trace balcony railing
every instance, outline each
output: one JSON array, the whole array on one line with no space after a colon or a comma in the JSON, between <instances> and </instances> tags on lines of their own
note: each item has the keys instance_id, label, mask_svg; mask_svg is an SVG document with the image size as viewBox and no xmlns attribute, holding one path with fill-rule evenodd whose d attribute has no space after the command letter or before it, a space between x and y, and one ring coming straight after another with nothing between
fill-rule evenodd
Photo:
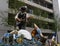
<instances>
[{"instance_id":1,"label":"balcony railing","mask_svg":"<svg viewBox=\"0 0 60 46\"><path fill-rule=\"evenodd\" d=\"M52 3L49 3L53 1L45 0L29 0L27 1L33 2L40 5L50 9L52 9L53 6L52 5ZM52 7L48 7L49 6L50 6Z\"/></svg>"},{"instance_id":2,"label":"balcony railing","mask_svg":"<svg viewBox=\"0 0 60 46\"><path fill-rule=\"evenodd\" d=\"M45 7L36 3L26 0L19 0L17 1L21 1L29 5L36 7L48 12L53 13L53 10Z\"/></svg>"},{"instance_id":3,"label":"balcony railing","mask_svg":"<svg viewBox=\"0 0 60 46\"><path fill-rule=\"evenodd\" d=\"M47 1L47 2L52 4L52 1L50 0L44 0Z\"/></svg>"},{"instance_id":4,"label":"balcony railing","mask_svg":"<svg viewBox=\"0 0 60 46\"><path fill-rule=\"evenodd\" d=\"M38 16L31 14L28 13L28 15L32 16L33 18L38 19L40 20L49 22L54 23L54 20L53 19L45 18L41 16ZM9 9L9 13L16 14L17 13L17 9L16 11L13 9Z\"/></svg>"}]
</instances>

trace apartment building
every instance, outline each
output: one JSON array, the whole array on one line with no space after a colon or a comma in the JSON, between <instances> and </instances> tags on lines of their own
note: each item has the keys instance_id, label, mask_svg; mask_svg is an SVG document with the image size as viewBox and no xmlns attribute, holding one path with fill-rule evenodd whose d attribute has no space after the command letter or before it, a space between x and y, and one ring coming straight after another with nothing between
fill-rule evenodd
<instances>
[{"instance_id":1,"label":"apartment building","mask_svg":"<svg viewBox=\"0 0 60 46\"><path fill-rule=\"evenodd\" d=\"M33 27L33 23L37 23L38 26L43 29L46 29L55 31L56 27L55 28L55 23L53 11L53 5L52 0L12 0L14 1L10 0L9 1L9 21L10 21L12 22L8 23L11 24L13 23L10 23L15 21L11 20L13 21L10 20L10 18L13 19L13 17L11 18L10 16L12 15L15 16L14 14L16 14L16 12L17 12L19 7L26 5L28 6L28 11L27 11L29 15L31 15L35 17L29 20L31 21L28 23L31 23L26 25L29 27Z\"/></svg>"}]
</instances>

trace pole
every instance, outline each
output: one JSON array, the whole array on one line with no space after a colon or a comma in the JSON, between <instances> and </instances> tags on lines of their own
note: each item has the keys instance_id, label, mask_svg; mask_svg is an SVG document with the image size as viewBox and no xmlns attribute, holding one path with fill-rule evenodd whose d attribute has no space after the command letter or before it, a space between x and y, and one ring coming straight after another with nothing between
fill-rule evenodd
<instances>
[{"instance_id":1,"label":"pole","mask_svg":"<svg viewBox=\"0 0 60 46\"><path fill-rule=\"evenodd\" d=\"M58 19L57 22L57 43L59 43L58 36Z\"/></svg>"}]
</instances>

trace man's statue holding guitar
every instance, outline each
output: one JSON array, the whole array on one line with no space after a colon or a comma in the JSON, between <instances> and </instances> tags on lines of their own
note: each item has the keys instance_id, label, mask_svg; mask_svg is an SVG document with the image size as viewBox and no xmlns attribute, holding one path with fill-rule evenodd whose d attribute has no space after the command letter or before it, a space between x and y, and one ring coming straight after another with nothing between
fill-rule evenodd
<instances>
[{"instance_id":1,"label":"man's statue holding guitar","mask_svg":"<svg viewBox=\"0 0 60 46\"><path fill-rule=\"evenodd\" d=\"M16 23L16 27L17 25L19 29L25 29L27 17L26 9L27 11L27 6L22 6L19 10L19 11L15 17Z\"/></svg>"}]
</instances>

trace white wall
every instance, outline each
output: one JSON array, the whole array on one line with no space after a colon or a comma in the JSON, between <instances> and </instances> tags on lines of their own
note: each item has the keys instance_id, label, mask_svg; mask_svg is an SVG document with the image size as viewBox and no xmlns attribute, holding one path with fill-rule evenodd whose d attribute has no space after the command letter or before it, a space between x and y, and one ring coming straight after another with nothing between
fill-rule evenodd
<instances>
[{"instance_id":1,"label":"white wall","mask_svg":"<svg viewBox=\"0 0 60 46\"><path fill-rule=\"evenodd\" d=\"M1 23L3 23L3 19L4 21L7 16L8 18L8 0L0 0L0 40L3 35L7 30L8 29L7 26L3 26L5 25Z\"/></svg>"},{"instance_id":2,"label":"white wall","mask_svg":"<svg viewBox=\"0 0 60 46\"><path fill-rule=\"evenodd\" d=\"M60 44L60 30L58 33L58 41Z\"/></svg>"},{"instance_id":3,"label":"white wall","mask_svg":"<svg viewBox=\"0 0 60 46\"><path fill-rule=\"evenodd\" d=\"M0 10L7 11L8 9L8 0L0 0Z\"/></svg>"},{"instance_id":4,"label":"white wall","mask_svg":"<svg viewBox=\"0 0 60 46\"><path fill-rule=\"evenodd\" d=\"M60 28L60 0L53 0L53 6L55 18L57 20L58 28ZM60 38L59 34L60 32L58 32L58 37L60 43Z\"/></svg>"},{"instance_id":5,"label":"white wall","mask_svg":"<svg viewBox=\"0 0 60 46\"><path fill-rule=\"evenodd\" d=\"M4 27L1 25L3 20L4 20L5 17L8 17L8 0L0 0L0 29L2 29Z\"/></svg>"},{"instance_id":6,"label":"white wall","mask_svg":"<svg viewBox=\"0 0 60 46\"><path fill-rule=\"evenodd\" d=\"M60 0L53 0L53 5L54 13L56 18L60 23L59 19L60 21Z\"/></svg>"},{"instance_id":7,"label":"white wall","mask_svg":"<svg viewBox=\"0 0 60 46\"><path fill-rule=\"evenodd\" d=\"M8 18L8 0L0 0L0 29L6 29L6 27L4 27L3 23L2 25L3 21L3 19L4 21L7 16Z\"/></svg>"}]
</instances>

